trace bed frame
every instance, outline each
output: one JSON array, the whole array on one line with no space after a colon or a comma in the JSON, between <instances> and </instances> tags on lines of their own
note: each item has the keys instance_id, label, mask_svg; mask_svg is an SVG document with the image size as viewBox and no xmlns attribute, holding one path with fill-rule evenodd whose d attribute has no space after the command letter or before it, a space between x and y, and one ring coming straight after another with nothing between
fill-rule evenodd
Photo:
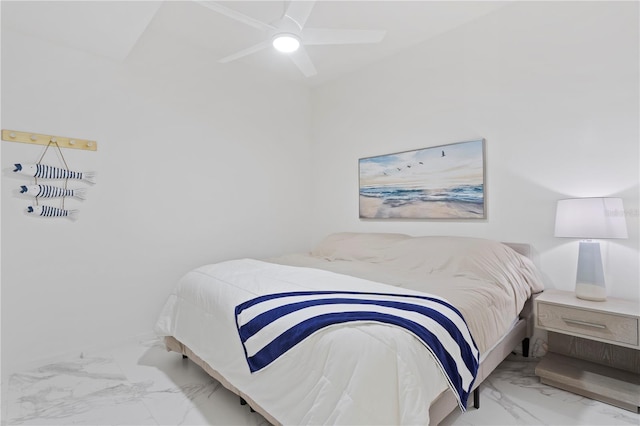
<instances>
[{"instance_id":1,"label":"bed frame","mask_svg":"<svg viewBox=\"0 0 640 426\"><path fill-rule=\"evenodd\" d=\"M501 362L521 343L523 356L528 357L529 353L529 340L533 333L534 324L533 317L533 301L535 295L527 301L514 326L493 349L489 351L480 364L476 380L473 389L474 401L473 405L477 410L480 406L479 395L480 385ZM252 410L257 412L273 425L282 425L257 403L230 383L217 371L196 355L190 348L171 336L166 336L165 343L167 350L182 354L183 358L188 358L202 368L212 377L229 390L240 397L240 404L248 404ZM438 424L459 406L452 391L448 387L431 403L429 412L430 424ZM503 243L526 257L531 257L531 249L528 244L512 243Z\"/></svg>"}]
</instances>

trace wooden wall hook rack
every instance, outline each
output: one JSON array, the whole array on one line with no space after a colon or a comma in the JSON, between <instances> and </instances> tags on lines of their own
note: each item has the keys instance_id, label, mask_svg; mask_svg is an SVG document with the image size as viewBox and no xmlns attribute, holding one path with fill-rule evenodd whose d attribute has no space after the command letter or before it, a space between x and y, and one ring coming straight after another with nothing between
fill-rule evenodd
<instances>
[{"instance_id":1,"label":"wooden wall hook rack","mask_svg":"<svg viewBox=\"0 0 640 426\"><path fill-rule=\"evenodd\" d=\"M48 145L52 142L56 142L60 148L69 148L93 151L97 151L97 142L90 140L48 135L10 130L2 129L2 140L16 142L43 145Z\"/></svg>"}]
</instances>

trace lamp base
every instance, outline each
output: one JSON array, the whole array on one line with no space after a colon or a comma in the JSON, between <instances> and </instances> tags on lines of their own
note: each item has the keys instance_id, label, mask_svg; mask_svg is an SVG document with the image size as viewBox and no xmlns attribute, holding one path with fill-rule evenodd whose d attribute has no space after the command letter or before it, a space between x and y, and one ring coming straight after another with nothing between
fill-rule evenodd
<instances>
[{"instance_id":1,"label":"lamp base","mask_svg":"<svg viewBox=\"0 0 640 426\"><path fill-rule=\"evenodd\" d=\"M576 297L581 299L593 301L605 301L607 297L605 287L597 285L582 283L577 283L575 290Z\"/></svg>"},{"instance_id":2,"label":"lamp base","mask_svg":"<svg viewBox=\"0 0 640 426\"><path fill-rule=\"evenodd\" d=\"M581 299L596 301L602 301L606 300L606 291L602 261L599 242L581 241L579 246L578 267L576 281L576 296Z\"/></svg>"}]
</instances>

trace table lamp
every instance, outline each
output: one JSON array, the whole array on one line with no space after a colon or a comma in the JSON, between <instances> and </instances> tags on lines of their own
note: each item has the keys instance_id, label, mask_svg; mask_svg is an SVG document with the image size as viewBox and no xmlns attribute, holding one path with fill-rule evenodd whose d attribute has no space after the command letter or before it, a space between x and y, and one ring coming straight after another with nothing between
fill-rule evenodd
<instances>
[{"instance_id":1,"label":"table lamp","mask_svg":"<svg viewBox=\"0 0 640 426\"><path fill-rule=\"evenodd\" d=\"M556 237L578 238L587 239L580 242L577 269L575 294L578 298L596 301L606 301L606 288L599 242L590 239L628 238L622 199L618 198L575 198L558 200L556 213L555 232Z\"/></svg>"}]
</instances>

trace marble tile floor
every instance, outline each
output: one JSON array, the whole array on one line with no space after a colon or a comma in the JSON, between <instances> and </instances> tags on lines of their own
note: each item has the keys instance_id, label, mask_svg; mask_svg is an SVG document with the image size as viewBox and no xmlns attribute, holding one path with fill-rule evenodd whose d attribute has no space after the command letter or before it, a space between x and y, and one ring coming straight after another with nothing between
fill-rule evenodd
<instances>
[{"instance_id":1,"label":"marble tile floor","mask_svg":"<svg viewBox=\"0 0 640 426\"><path fill-rule=\"evenodd\" d=\"M159 340L127 344L111 350L41 366L35 369L12 375L2 396L4 402L2 425L268 425L263 417L240 405L238 399L189 360L182 360L178 354L166 352ZM534 373L536 360L513 355L507 359L486 381L481 390L481 406L479 410L471 408L465 413L455 412L444 420L445 425L640 425L640 415L540 384Z\"/></svg>"}]
</instances>

